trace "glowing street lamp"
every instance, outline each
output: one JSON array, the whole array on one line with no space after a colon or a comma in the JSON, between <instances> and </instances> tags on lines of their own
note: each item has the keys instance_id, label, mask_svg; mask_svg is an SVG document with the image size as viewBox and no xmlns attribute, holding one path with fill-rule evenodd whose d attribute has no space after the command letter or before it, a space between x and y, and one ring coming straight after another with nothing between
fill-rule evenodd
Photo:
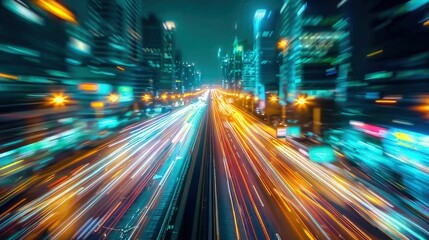
<instances>
[{"instance_id":1,"label":"glowing street lamp","mask_svg":"<svg viewBox=\"0 0 429 240\"><path fill-rule=\"evenodd\" d=\"M307 104L307 99L305 97L301 97L297 99L296 102L297 105L302 105L300 106L305 105Z\"/></svg>"},{"instance_id":2,"label":"glowing street lamp","mask_svg":"<svg viewBox=\"0 0 429 240\"><path fill-rule=\"evenodd\" d=\"M151 100L151 96L147 94L146 94L141 98L145 101L150 101Z\"/></svg>"},{"instance_id":3,"label":"glowing street lamp","mask_svg":"<svg viewBox=\"0 0 429 240\"><path fill-rule=\"evenodd\" d=\"M55 106L64 106L67 102L68 96L64 95L61 93L57 94L53 94L53 95L49 100L51 105L52 103Z\"/></svg>"},{"instance_id":4,"label":"glowing street lamp","mask_svg":"<svg viewBox=\"0 0 429 240\"><path fill-rule=\"evenodd\" d=\"M167 100L168 97L167 94L163 94L161 97L162 100Z\"/></svg>"},{"instance_id":5,"label":"glowing street lamp","mask_svg":"<svg viewBox=\"0 0 429 240\"><path fill-rule=\"evenodd\" d=\"M287 51L289 46L289 41L285 38L284 38L280 40L277 44L278 49L283 51Z\"/></svg>"},{"instance_id":6,"label":"glowing street lamp","mask_svg":"<svg viewBox=\"0 0 429 240\"><path fill-rule=\"evenodd\" d=\"M107 100L111 103L117 103L119 100L119 95L114 93L110 94L107 98Z\"/></svg>"},{"instance_id":7,"label":"glowing street lamp","mask_svg":"<svg viewBox=\"0 0 429 240\"><path fill-rule=\"evenodd\" d=\"M276 95L272 95L270 98L270 101L273 102L277 102L278 101L278 97Z\"/></svg>"}]
</instances>

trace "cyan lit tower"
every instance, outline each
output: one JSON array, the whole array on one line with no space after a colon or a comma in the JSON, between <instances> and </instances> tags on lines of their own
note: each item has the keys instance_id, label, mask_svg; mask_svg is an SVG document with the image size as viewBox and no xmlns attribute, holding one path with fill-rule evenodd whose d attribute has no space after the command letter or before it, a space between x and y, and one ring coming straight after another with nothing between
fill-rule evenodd
<instances>
[{"instance_id":1,"label":"cyan lit tower","mask_svg":"<svg viewBox=\"0 0 429 240\"><path fill-rule=\"evenodd\" d=\"M149 14L148 17L143 18L142 22L143 46L143 60L148 63L148 65L154 68L161 69L162 60L163 38L163 26L161 20L157 18L155 14Z\"/></svg>"},{"instance_id":2,"label":"cyan lit tower","mask_svg":"<svg viewBox=\"0 0 429 240\"><path fill-rule=\"evenodd\" d=\"M182 79L185 92L187 91L191 91L195 90L195 78L196 80L195 64L193 63L184 63L183 66L183 79Z\"/></svg>"},{"instance_id":3,"label":"cyan lit tower","mask_svg":"<svg viewBox=\"0 0 429 240\"><path fill-rule=\"evenodd\" d=\"M281 36L277 47L282 51L281 55L283 62L280 68L280 82L279 86L281 105L287 105L288 110L286 115L289 121L296 121L306 130L322 136L324 129L335 127L337 117L335 115L335 93L337 82L340 49L339 44L344 32L334 26L341 18L336 1L326 1L322 3L317 1L286 0L281 10L282 21Z\"/></svg>"},{"instance_id":4,"label":"cyan lit tower","mask_svg":"<svg viewBox=\"0 0 429 240\"><path fill-rule=\"evenodd\" d=\"M243 91L247 93L254 93L256 87L255 76L255 61L254 54L253 50L248 50L244 52L243 59L243 68L242 72L243 84L242 82Z\"/></svg>"},{"instance_id":5,"label":"cyan lit tower","mask_svg":"<svg viewBox=\"0 0 429 240\"><path fill-rule=\"evenodd\" d=\"M175 52L176 48L175 39L175 34L176 26L173 21L167 21L163 23L163 47L162 62L161 69L162 73L160 83L160 88L164 91L171 92L173 89L175 77Z\"/></svg>"},{"instance_id":6,"label":"cyan lit tower","mask_svg":"<svg viewBox=\"0 0 429 240\"><path fill-rule=\"evenodd\" d=\"M125 47L126 37L121 33L125 26L123 17L124 15L124 9L117 1L101 0L91 0L89 7L90 16L86 26L92 37L94 47L93 50L93 64L96 65L110 65L109 64L124 65L126 58L126 52L127 48Z\"/></svg>"},{"instance_id":7,"label":"cyan lit tower","mask_svg":"<svg viewBox=\"0 0 429 240\"><path fill-rule=\"evenodd\" d=\"M173 92L178 93L182 93L184 92L183 79L183 62L182 55L180 51L176 51L175 58L175 80L173 86Z\"/></svg>"},{"instance_id":8,"label":"cyan lit tower","mask_svg":"<svg viewBox=\"0 0 429 240\"><path fill-rule=\"evenodd\" d=\"M143 19L143 61L156 70L159 76L156 82L156 90L159 92L170 92L174 90L175 86L175 66L175 53L176 49L175 38L175 32L176 26L174 22L170 21L163 22L153 14L149 14L149 17Z\"/></svg>"},{"instance_id":9,"label":"cyan lit tower","mask_svg":"<svg viewBox=\"0 0 429 240\"><path fill-rule=\"evenodd\" d=\"M277 92L278 88L278 65L276 60L277 54L276 44L278 37L276 29L276 13L264 9L260 9L255 12L253 25L254 33L254 40L255 73L256 87L254 91L259 100L259 109L264 109L266 104L266 92L269 91Z\"/></svg>"},{"instance_id":10,"label":"cyan lit tower","mask_svg":"<svg viewBox=\"0 0 429 240\"><path fill-rule=\"evenodd\" d=\"M233 72L233 57L227 55L221 58L222 83L222 87L226 90L232 90L232 86Z\"/></svg>"},{"instance_id":11,"label":"cyan lit tower","mask_svg":"<svg viewBox=\"0 0 429 240\"><path fill-rule=\"evenodd\" d=\"M245 42L243 41L239 41L237 37L236 37L233 44L233 64L231 85L231 89L235 92L240 92L242 89L242 82L243 58L243 54L245 46Z\"/></svg>"},{"instance_id":12,"label":"cyan lit tower","mask_svg":"<svg viewBox=\"0 0 429 240\"><path fill-rule=\"evenodd\" d=\"M136 62L141 59L141 51L142 47L141 38L141 19L143 12L143 5L141 0L90 0L90 15L91 19L86 26L93 35L94 41L94 54L98 61L102 63L109 62L120 65L128 65Z\"/></svg>"}]
</instances>

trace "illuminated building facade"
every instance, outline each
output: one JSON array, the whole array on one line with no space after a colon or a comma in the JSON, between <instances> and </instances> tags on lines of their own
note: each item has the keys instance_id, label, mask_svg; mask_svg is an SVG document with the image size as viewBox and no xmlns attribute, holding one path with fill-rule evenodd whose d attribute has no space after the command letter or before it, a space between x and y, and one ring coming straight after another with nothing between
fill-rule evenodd
<instances>
[{"instance_id":1,"label":"illuminated building facade","mask_svg":"<svg viewBox=\"0 0 429 240\"><path fill-rule=\"evenodd\" d=\"M243 53L246 46L246 42L244 41L239 41L237 37L236 37L233 44L233 51L232 58L233 56L232 74L232 78L230 84L231 84L230 88L235 92L239 92L242 90L243 72L242 74L243 68Z\"/></svg>"},{"instance_id":2,"label":"illuminated building facade","mask_svg":"<svg viewBox=\"0 0 429 240\"><path fill-rule=\"evenodd\" d=\"M148 17L143 19L142 31L143 35L143 61L147 63L150 66L161 71L162 64L163 60L163 47L164 49L163 41L164 37L163 36L163 25L160 19L157 18L154 14L150 14Z\"/></svg>"},{"instance_id":3,"label":"illuminated building facade","mask_svg":"<svg viewBox=\"0 0 429 240\"><path fill-rule=\"evenodd\" d=\"M253 50L248 50L244 52L243 59L243 68L242 75L243 81L242 85L243 87L243 91L247 93L253 93L256 87L255 76L255 63L254 54Z\"/></svg>"},{"instance_id":4,"label":"illuminated building facade","mask_svg":"<svg viewBox=\"0 0 429 240\"><path fill-rule=\"evenodd\" d=\"M232 88L233 70L233 58L230 56L227 55L221 58L222 83L222 87L226 90L231 90Z\"/></svg>"},{"instance_id":5,"label":"illuminated building facade","mask_svg":"<svg viewBox=\"0 0 429 240\"><path fill-rule=\"evenodd\" d=\"M351 35L343 40L346 63L339 73L338 82L338 88L341 95L339 99L342 109L344 122L343 151L355 161L363 164L372 170L378 170L383 177L404 187L399 189L426 203L429 198L429 190L426 184L429 180L426 170L429 163L429 155L427 151L429 144L428 104L429 74L428 68L429 64L427 41L429 37L428 19L429 3L425 1L350 0L338 5L345 15L338 27L348 29Z\"/></svg>"},{"instance_id":6,"label":"illuminated building facade","mask_svg":"<svg viewBox=\"0 0 429 240\"><path fill-rule=\"evenodd\" d=\"M183 62L182 55L180 51L176 51L175 58L175 80L173 84L173 92L178 93L184 93L183 78Z\"/></svg>"},{"instance_id":7,"label":"illuminated building facade","mask_svg":"<svg viewBox=\"0 0 429 240\"><path fill-rule=\"evenodd\" d=\"M281 51L282 64L280 68L280 82L279 87L280 101L283 106L287 105L286 115L289 121L296 121L302 126L304 131L310 131L318 135L322 135L324 130L336 127L335 109L335 92L337 83L339 54L339 44L343 33L334 27L340 18L340 12L337 8L336 1L326 1L322 3L318 1L299 1L286 0L281 10L282 22L281 35L278 47ZM295 111L296 103L299 98L308 98L310 104L301 107L300 111Z\"/></svg>"},{"instance_id":8,"label":"illuminated building facade","mask_svg":"<svg viewBox=\"0 0 429 240\"><path fill-rule=\"evenodd\" d=\"M172 21L167 21L163 23L163 39L162 60L161 71L162 71L159 88L163 91L171 92L173 88L175 78L175 52L176 48L175 37L176 24Z\"/></svg>"},{"instance_id":9,"label":"illuminated building facade","mask_svg":"<svg viewBox=\"0 0 429 240\"><path fill-rule=\"evenodd\" d=\"M124 11L123 7L116 1L91 0L89 7L89 20L86 25L88 30L91 34L94 45L93 52L93 60L92 64L101 66L112 65L124 65L126 59L125 36L123 36L122 31L125 27L123 19Z\"/></svg>"},{"instance_id":10,"label":"illuminated building facade","mask_svg":"<svg viewBox=\"0 0 429 240\"><path fill-rule=\"evenodd\" d=\"M156 80L156 91L161 92L170 92L176 89L175 82L176 78L175 65L175 57L176 51L175 34L176 24L172 21L163 22L153 14L149 14L149 17L143 19L143 61L159 72L159 79Z\"/></svg>"},{"instance_id":11,"label":"illuminated building facade","mask_svg":"<svg viewBox=\"0 0 429 240\"><path fill-rule=\"evenodd\" d=\"M188 63L184 63L182 69L183 67L183 78L182 80L185 91L191 91L195 90L196 86L195 82L196 78L195 64L193 62L192 64Z\"/></svg>"},{"instance_id":12,"label":"illuminated building facade","mask_svg":"<svg viewBox=\"0 0 429 240\"><path fill-rule=\"evenodd\" d=\"M278 91L278 75L279 67L277 61L277 51L276 46L278 35L276 28L277 20L277 15L275 12L263 9L260 9L255 12L253 25L254 35L253 33L255 68L255 77L256 87L254 92L259 99L259 109L264 109L266 104L266 91Z\"/></svg>"}]
</instances>

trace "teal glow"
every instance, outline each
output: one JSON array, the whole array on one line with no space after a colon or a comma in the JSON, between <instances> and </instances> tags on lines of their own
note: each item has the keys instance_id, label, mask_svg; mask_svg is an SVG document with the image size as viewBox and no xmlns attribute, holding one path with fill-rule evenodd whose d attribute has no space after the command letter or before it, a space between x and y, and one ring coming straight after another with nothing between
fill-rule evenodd
<instances>
[{"instance_id":1,"label":"teal glow","mask_svg":"<svg viewBox=\"0 0 429 240\"><path fill-rule=\"evenodd\" d=\"M118 92L120 96L120 102L126 102L133 101L133 88L128 86L119 86L118 88Z\"/></svg>"},{"instance_id":2,"label":"teal glow","mask_svg":"<svg viewBox=\"0 0 429 240\"><path fill-rule=\"evenodd\" d=\"M318 163L329 162L334 162L335 160L335 155L333 150L332 147L325 145L321 146L313 146L309 148L309 156L310 160Z\"/></svg>"},{"instance_id":3,"label":"teal glow","mask_svg":"<svg viewBox=\"0 0 429 240\"><path fill-rule=\"evenodd\" d=\"M112 90L112 86L109 84L98 84L98 93L101 94L109 94Z\"/></svg>"},{"instance_id":4,"label":"teal glow","mask_svg":"<svg viewBox=\"0 0 429 240\"><path fill-rule=\"evenodd\" d=\"M307 7L307 3L304 3L298 11L297 14L299 16L305 11Z\"/></svg>"},{"instance_id":5,"label":"teal glow","mask_svg":"<svg viewBox=\"0 0 429 240\"><path fill-rule=\"evenodd\" d=\"M18 3L17 1L11 0L7 0L3 2L3 5L10 11L14 13L22 18L26 20L40 25L44 25L44 20L34 12L22 3Z\"/></svg>"},{"instance_id":6,"label":"teal glow","mask_svg":"<svg viewBox=\"0 0 429 240\"><path fill-rule=\"evenodd\" d=\"M17 55L27 56L34 57L40 57L40 52L26 48L18 46L6 45L0 44L0 51L2 51Z\"/></svg>"},{"instance_id":7,"label":"teal glow","mask_svg":"<svg viewBox=\"0 0 429 240\"><path fill-rule=\"evenodd\" d=\"M256 20L260 20L265 17L266 13L266 10L264 9L258 9L255 14L255 18Z\"/></svg>"},{"instance_id":8,"label":"teal glow","mask_svg":"<svg viewBox=\"0 0 429 240\"><path fill-rule=\"evenodd\" d=\"M385 147L392 144L406 148L412 149L418 151L428 154L429 154L429 136L427 135L422 134L405 130L394 128L388 130L385 136L385 141L384 139L383 144Z\"/></svg>"},{"instance_id":9,"label":"teal glow","mask_svg":"<svg viewBox=\"0 0 429 240\"><path fill-rule=\"evenodd\" d=\"M108 129L113 128L117 126L118 126L119 123L117 118L115 117L111 117L113 118L108 118L100 120L98 125L99 127L99 129Z\"/></svg>"},{"instance_id":10,"label":"teal glow","mask_svg":"<svg viewBox=\"0 0 429 240\"><path fill-rule=\"evenodd\" d=\"M286 131L286 135L290 137L300 137L301 135L301 127L299 126L291 126L289 127L288 127Z\"/></svg>"},{"instance_id":11,"label":"teal glow","mask_svg":"<svg viewBox=\"0 0 429 240\"><path fill-rule=\"evenodd\" d=\"M380 71L381 72L377 72L366 74L365 76L365 80L371 80L380 79L384 79L393 77L393 73L392 72Z\"/></svg>"}]
</instances>

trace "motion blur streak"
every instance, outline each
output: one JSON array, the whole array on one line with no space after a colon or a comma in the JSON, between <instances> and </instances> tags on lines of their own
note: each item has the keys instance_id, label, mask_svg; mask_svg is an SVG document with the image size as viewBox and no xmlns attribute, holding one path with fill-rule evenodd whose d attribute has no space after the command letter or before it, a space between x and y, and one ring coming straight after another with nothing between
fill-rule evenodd
<instances>
[{"instance_id":1,"label":"motion blur streak","mask_svg":"<svg viewBox=\"0 0 429 240\"><path fill-rule=\"evenodd\" d=\"M219 144L217 156L223 156L218 161L218 171L224 171L225 180L217 176L217 181L226 181L228 188L226 193L217 196L226 196L230 199L219 199L219 201L230 202L231 220L235 224L234 230L237 238L254 239L268 238L307 239L382 239L390 237L394 239L425 239L429 234L429 225L421 216L401 205L395 196L367 183L364 179L351 174L331 164L320 165L310 161L305 155L290 145L274 137L275 131L228 102L228 96L219 90L213 90L213 107L216 132ZM227 223L220 222L220 228L228 229ZM219 192L225 191L218 187ZM223 210L219 209L221 215Z\"/></svg>"},{"instance_id":2,"label":"motion blur streak","mask_svg":"<svg viewBox=\"0 0 429 240\"><path fill-rule=\"evenodd\" d=\"M33 239L48 235L54 239L87 238L91 237L100 238L155 238L158 233L155 229L159 229L164 220L161 216L168 217L166 203L171 201L172 194L178 186L177 180L186 170L189 152L195 143L195 137L207 110L205 99L199 101L146 122L132 125L128 127L110 141L82 156L69 159L67 165L54 169L47 169L13 189L6 197L2 197L0 207L7 210L0 215L0 234L2 239Z\"/></svg>"}]
</instances>

